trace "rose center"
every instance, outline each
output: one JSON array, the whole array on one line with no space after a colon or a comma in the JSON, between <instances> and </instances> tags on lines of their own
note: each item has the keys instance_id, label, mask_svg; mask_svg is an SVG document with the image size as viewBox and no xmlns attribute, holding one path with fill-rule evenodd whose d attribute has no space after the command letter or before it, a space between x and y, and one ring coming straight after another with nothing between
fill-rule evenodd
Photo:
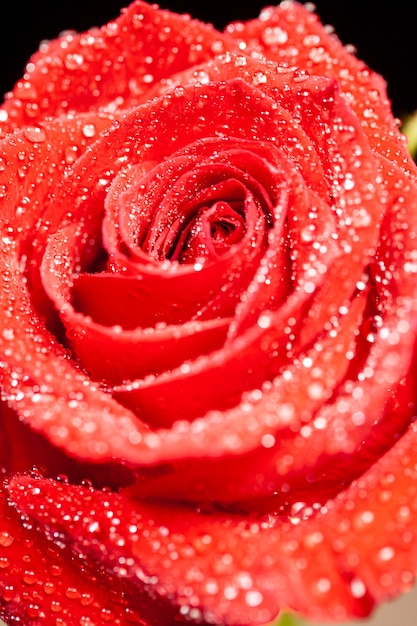
<instances>
[{"instance_id":1,"label":"rose center","mask_svg":"<svg viewBox=\"0 0 417 626\"><path fill-rule=\"evenodd\" d=\"M126 260L120 259L124 267L129 259L134 263L157 265L173 262L184 266L215 263L228 256L235 256L238 248L255 247L261 251L267 244L267 231L273 226L275 199L274 185L276 174L274 166L259 147L255 150L250 142L234 141L225 146L213 139L189 147L169 160L158 163L144 162L130 168L115 181L106 201L106 216L103 223L103 236L105 247L114 249L114 243L118 242L119 250ZM114 272L116 255L112 254L108 268Z\"/></svg>"},{"instance_id":2,"label":"rose center","mask_svg":"<svg viewBox=\"0 0 417 626\"><path fill-rule=\"evenodd\" d=\"M198 260L211 259L221 255L229 250L231 246L238 244L244 236L246 230L244 217L242 213L243 209L241 201L229 202L222 200L209 205L200 207L195 214L182 228L179 232L175 234L175 229L166 229L158 239L159 256L174 261L182 263L193 263ZM156 251L146 250L151 254Z\"/></svg>"}]
</instances>

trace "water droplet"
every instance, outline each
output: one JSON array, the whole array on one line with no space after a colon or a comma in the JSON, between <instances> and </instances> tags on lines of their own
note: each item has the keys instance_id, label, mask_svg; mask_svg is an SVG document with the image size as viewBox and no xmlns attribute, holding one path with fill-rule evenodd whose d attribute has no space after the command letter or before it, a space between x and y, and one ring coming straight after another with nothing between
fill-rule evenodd
<instances>
[{"instance_id":1,"label":"water droplet","mask_svg":"<svg viewBox=\"0 0 417 626\"><path fill-rule=\"evenodd\" d=\"M88 530L90 533L99 532L100 530L100 525L96 520L89 525Z\"/></svg>"},{"instance_id":2,"label":"water droplet","mask_svg":"<svg viewBox=\"0 0 417 626\"><path fill-rule=\"evenodd\" d=\"M30 570L25 570L22 575L22 579L25 584L30 585L34 584L36 581L36 576L34 571Z\"/></svg>"},{"instance_id":3,"label":"water droplet","mask_svg":"<svg viewBox=\"0 0 417 626\"><path fill-rule=\"evenodd\" d=\"M65 67L70 70L75 70L81 68L84 62L84 58L81 54L71 53L65 57L64 62Z\"/></svg>"},{"instance_id":4,"label":"water droplet","mask_svg":"<svg viewBox=\"0 0 417 626\"><path fill-rule=\"evenodd\" d=\"M43 586L44 593L47 595L51 595L55 592L56 588L53 582L45 582Z\"/></svg>"},{"instance_id":5,"label":"water droplet","mask_svg":"<svg viewBox=\"0 0 417 626\"><path fill-rule=\"evenodd\" d=\"M265 448L271 448L274 446L276 441L274 436L271 434L266 434L262 436L261 441L261 445Z\"/></svg>"},{"instance_id":6,"label":"water droplet","mask_svg":"<svg viewBox=\"0 0 417 626\"><path fill-rule=\"evenodd\" d=\"M253 83L256 85L265 84L267 81L267 77L265 73L263 72L257 71L259 72L255 72L253 78Z\"/></svg>"},{"instance_id":7,"label":"water droplet","mask_svg":"<svg viewBox=\"0 0 417 626\"><path fill-rule=\"evenodd\" d=\"M80 618L80 623L79 621L80 626L97 626L95 622L94 622L88 617L84 616Z\"/></svg>"},{"instance_id":8,"label":"water droplet","mask_svg":"<svg viewBox=\"0 0 417 626\"><path fill-rule=\"evenodd\" d=\"M76 599L80 597L80 593L79 592L76 588L72 587L68 587L65 593L65 594L68 599Z\"/></svg>"},{"instance_id":9,"label":"water droplet","mask_svg":"<svg viewBox=\"0 0 417 626\"><path fill-rule=\"evenodd\" d=\"M75 146L68 146L65 148L64 157L67 164L71 164L75 162L77 160L78 156L78 146L73 145Z\"/></svg>"},{"instance_id":10,"label":"water droplet","mask_svg":"<svg viewBox=\"0 0 417 626\"><path fill-rule=\"evenodd\" d=\"M259 606L263 602L263 598L262 594L258 591L252 590L247 592L245 597L247 605L253 607Z\"/></svg>"},{"instance_id":11,"label":"water droplet","mask_svg":"<svg viewBox=\"0 0 417 626\"><path fill-rule=\"evenodd\" d=\"M321 593L327 593L330 591L331 587L331 582L328 578L322 577L317 581L316 586L317 590Z\"/></svg>"},{"instance_id":12,"label":"water droplet","mask_svg":"<svg viewBox=\"0 0 417 626\"><path fill-rule=\"evenodd\" d=\"M23 133L26 139L32 143L40 143L46 140L46 134L44 130L39 127L33 127L29 126L24 129Z\"/></svg>"},{"instance_id":13,"label":"water droplet","mask_svg":"<svg viewBox=\"0 0 417 626\"><path fill-rule=\"evenodd\" d=\"M366 592L366 587L363 581L357 578L355 578L351 581L350 585L353 598L361 598L365 596Z\"/></svg>"},{"instance_id":14,"label":"water droplet","mask_svg":"<svg viewBox=\"0 0 417 626\"><path fill-rule=\"evenodd\" d=\"M83 606L89 606L94 600L94 598L92 594L84 593L81 596L80 600L80 604Z\"/></svg>"},{"instance_id":15,"label":"water droplet","mask_svg":"<svg viewBox=\"0 0 417 626\"><path fill-rule=\"evenodd\" d=\"M5 547L9 547L14 541L14 539L12 535L7 531L3 531L1 532L0 533L0 546Z\"/></svg>"},{"instance_id":16,"label":"water droplet","mask_svg":"<svg viewBox=\"0 0 417 626\"><path fill-rule=\"evenodd\" d=\"M52 612L57 613L61 612L62 610L62 606L60 602L56 600L52 600L50 604L51 610Z\"/></svg>"},{"instance_id":17,"label":"water droplet","mask_svg":"<svg viewBox=\"0 0 417 626\"><path fill-rule=\"evenodd\" d=\"M82 129L82 134L87 138L91 138L95 136L96 132L96 128L95 128L94 124L90 123L89 124L85 124Z\"/></svg>"},{"instance_id":18,"label":"water droplet","mask_svg":"<svg viewBox=\"0 0 417 626\"><path fill-rule=\"evenodd\" d=\"M4 328L2 332L2 334L3 338L7 341L11 341L14 340L15 336L15 333L13 328ZM1 544L1 540L0 542Z\"/></svg>"},{"instance_id":19,"label":"water droplet","mask_svg":"<svg viewBox=\"0 0 417 626\"><path fill-rule=\"evenodd\" d=\"M51 576L58 577L62 575L62 567L61 567L57 565L52 565L50 569Z\"/></svg>"},{"instance_id":20,"label":"water droplet","mask_svg":"<svg viewBox=\"0 0 417 626\"><path fill-rule=\"evenodd\" d=\"M261 36L263 43L268 46L272 46L278 44L285 44L288 39L288 33L279 26L275 26L271 27L266 27Z\"/></svg>"},{"instance_id":21,"label":"water droplet","mask_svg":"<svg viewBox=\"0 0 417 626\"><path fill-rule=\"evenodd\" d=\"M387 561L391 560L394 556L395 553L393 548L390 546L386 546L382 548L378 551L378 556L381 561Z\"/></svg>"},{"instance_id":22,"label":"water droplet","mask_svg":"<svg viewBox=\"0 0 417 626\"><path fill-rule=\"evenodd\" d=\"M271 326L272 322L272 315L270 314L264 313L259 316L257 323L260 328L265 329L269 328Z\"/></svg>"}]
</instances>

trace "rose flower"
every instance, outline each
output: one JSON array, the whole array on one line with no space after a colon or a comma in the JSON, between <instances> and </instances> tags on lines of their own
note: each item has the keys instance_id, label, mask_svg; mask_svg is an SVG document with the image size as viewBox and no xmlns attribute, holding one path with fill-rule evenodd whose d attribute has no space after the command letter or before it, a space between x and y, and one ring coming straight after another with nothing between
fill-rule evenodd
<instances>
[{"instance_id":1,"label":"rose flower","mask_svg":"<svg viewBox=\"0 0 417 626\"><path fill-rule=\"evenodd\" d=\"M0 529L0 611L6 623L54 626L209 624L264 625L284 609L312 618L333 621L369 615L375 605L411 587L417 567L417 433L414 421L416 403L417 245L417 172L392 114L383 80L347 51L306 6L286 1L247 23L233 23L222 33L200 22L136 1L105 27L80 34L68 33L40 47L0 110L2 139L0 156L1 234L1 455L3 472Z\"/></svg>"}]
</instances>

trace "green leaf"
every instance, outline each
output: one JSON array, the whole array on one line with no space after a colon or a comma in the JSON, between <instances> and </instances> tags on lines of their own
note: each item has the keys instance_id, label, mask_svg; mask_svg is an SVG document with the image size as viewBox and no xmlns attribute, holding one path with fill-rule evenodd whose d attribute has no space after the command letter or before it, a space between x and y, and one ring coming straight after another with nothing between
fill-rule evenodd
<instances>
[{"instance_id":1,"label":"green leaf","mask_svg":"<svg viewBox=\"0 0 417 626\"><path fill-rule=\"evenodd\" d=\"M282 613L277 620L278 621L273 622L270 626L308 626L297 617L290 613Z\"/></svg>"},{"instance_id":2,"label":"green leaf","mask_svg":"<svg viewBox=\"0 0 417 626\"><path fill-rule=\"evenodd\" d=\"M417 158L417 110L414 113L405 118L401 128L401 132L407 136L408 140L408 149L412 157L415 159Z\"/></svg>"}]
</instances>

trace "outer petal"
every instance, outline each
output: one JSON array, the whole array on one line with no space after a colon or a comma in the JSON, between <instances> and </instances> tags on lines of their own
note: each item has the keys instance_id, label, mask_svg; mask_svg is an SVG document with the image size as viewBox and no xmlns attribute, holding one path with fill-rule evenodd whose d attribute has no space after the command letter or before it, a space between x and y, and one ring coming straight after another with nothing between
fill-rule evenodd
<instances>
[{"instance_id":1,"label":"outer petal","mask_svg":"<svg viewBox=\"0 0 417 626\"><path fill-rule=\"evenodd\" d=\"M184 16L174 14L138 0L129 5L118 18L99 29L93 29L82 34L68 33L46 44L33 56L24 76L7 97L2 109L7 118L3 128L5 132L30 124L34 124L46 117L55 117L69 112L96 111L101 107L106 107L113 112L118 109L127 109L147 99L146 93L153 84L181 70L211 58L220 52L237 48L237 43L223 35L210 26Z\"/></svg>"},{"instance_id":2,"label":"outer petal","mask_svg":"<svg viewBox=\"0 0 417 626\"><path fill-rule=\"evenodd\" d=\"M302 533L298 524L301 520L249 520L245 517L201 513L173 506L160 507L137 503L115 494L105 494L77 487L17 476L10 485L11 496L17 507L36 521L51 539L56 538L64 545L92 560L108 574L128 579L132 585L140 588L144 580L159 595L180 606L181 615L193 617L196 623L206 620L211 623L234 624L263 624L274 618L281 606L326 619L351 615L366 615L372 606L370 598L355 599L349 588L350 575L340 571L330 548L325 543L314 522L301 522ZM321 581L326 577L333 594Z\"/></svg>"},{"instance_id":3,"label":"outer petal","mask_svg":"<svg viewBox=\"0 0 417 626\"><path fill-rule=\"evenodd\" d=\"M222 416L212 415L190 427L181 424L172 432L167 430L153 433L113 400L108 393L101 392L64 357L65 353L46 336L42 343L42 351L37 338L29 351L29 327L35 336L40 332L23 285L19 283L20 267L11 248L8 260L16 288L13 307L22 307L28 321L13 328L15 335L15 353L7 359L11 374L5 370L4 385L10 385L10 402L24 414L34 428L42 430L59 445L68 445L71 454L77 454L84 458L106 458L114 456L136 463L146 463L182 457L185 452L192 456L209 455L216 457L225 453L239 454L258 446L264 434L270 434L269 416L275 425L281 423L280 415L271 416L275 393L267 393L259 407L243 405ZM353 168L365 178L356 181L357 186L340 197L352 212L352 220L362 236L358 236L350 223L348 234L343 232L343 223L339 224L344 244L347 236L351 237L360 263L360 272L355 275L344 272L345 284L335 283L334 313L352 294L356 280L362 275L363 245L368 253L376 243L375 220L362 222L355 219L358 199L365 201L370 213L379 215L381 207L372 194L368 193L366 184L375 177L374 164L353 118L331 84L315 80L303 86L303 102L311 105L302 109L306 116L302 123L306 127L322 101L332 98L330 108L323 120L323 133L334 138L332 142L322 142L317 137L317 150L326 164L340 163L339 144L344 157L342 161L347 173ZM177 104L183 103L187 111L186 124L195 123L195 132L204 133L197 123L206 106L213 107L213 100L216 96L224 111L225 119L235 134L245 136L247 129L240 126L249 114L261 126L252 128L256 136L274 136L282 125L302 137L301 130L291 124L288 113L282 112L283 124L279 126L266 113L271 105L271 99L257 92L256 99L252 89L242 83L185 89L183 94L159 100L158 123L159 136L169 132L172 140L172 121L178 121L175 108L168 106L172 99ZM43 217L51 229L56 229L62 215L77 219L91 217L91 208L102 201L104 189L98 184L109 165L104 153L116 156L125 149L125 142L135 136L139 145L130 147L133 155L154 132L146 116L155 116L155 104L141 108L141 117L135 111L100 140L104 149L94 163L97 184L91 191L92 200L85 201L84 190L80 188L80 175L87 176L87 182L93 174L90 154L79 160L72 178L64 182L57 201ZM304 161L303 142L293 148L290 140L288 149L299 168ZM50 385L44 385L55 374L59 375L61 396L58 403ZM334 116L347 115L350 126L349 135L332 122ZM151 157L164 155L164 141L160 141L152 150ZM274 328L267 328L261 337L272 343L276 337ZM300 311L299 295L287 304L289 311ZM18 395L13 392L14 369L22 383ZM250 429L253 414L262 419L260 428ZM285 327L285 315L275 319L280 328ZM317 265L328 265L326 256L317 258ZM33 402L33 384L38 384L40 391ZM2 291L6 308L9 285ZM277 385L285 394L286 384L284 380ZM331 189L339 182L330 178L329 185ZM179 132L176 139L179 143L186 140ZM219 121L211 120L214 132ZM212 99L207 106L207 88ZM26 359L24 354L31 354L32 363ZM249 108L245 95L251 95ZM44 232L41 228L38 236L41 240ZM317 281L322 279L317 267ZM254 368L260 362L253 359ZM264 402L270 409L264 411ZM285 133L281 140L285 146ZM118 437L110 435L116 430ZM235 112L241 111L241 119ZM5 351L8 346L5 335ZM296 98L294 93L290 106Z\"/></svg>"},{"instance_id":4,"label":"outer petal","mask_svg":"<svg viewBox=\"0 0 417 626\"><path fill-rule=\"evenodd\" d=\"M122 585L115 583L110 590L104 575L99 579L76 558L49 542L40 534L34 530L32 525L20 517L7 503L4 493L0 491L0 617L12 620L8 623L23 623L27 626L55 626L59 623L67 623L73 626L84 626L95 623L122 626L137 624L145 626L145 610L141 616L131 609L123 597ZM155 602L154 608L157 615L159 607Z\"/></svg>"},{"instance_id":5,"label":"outer petal","mask_svg":"<svg viewBox=\"0 0 417 626\"><path fill-rule=\"evenodd\" d=\"M335 500L315 512L295 513L286 520L280 516L259 522L245 518L210 515L179 509L136 504L122 497L28 478L16 478L11 485L12 498L20 509L37 520L50 536L57 530L61 539L99 561L107 571L131 578L136 566L147 580L152 579L158 593L167 594L184 607L202 609L205 616L226 623L261 623L272 618L279 605L289 607L317 620L340 620L368 614L374 604L409 588L414 578L417 547L414 536L417 519L417 499L415 461L417 453L417 430L413 425L404 437L382 458ZM120 568L121 559L131 558L131 570L123 572ZM81 509L83 516L75 515Z\"/></svg>"},{"instance_id":6,"label":"outer petal","mask_svg":"<svg viewBox=\"0 0 417 626\"><path fill-rule=\"evenodd\" d=\"M282 65L297 68L300 72L314 75L336 78L350 105L360 120L374 150L392 160L401 167L415 175L415 169L404 139L399 132L397 124L393 117L383 78L371 70L344 47L333 33L329 33L320 22L319 17L297 2L284 1L276 7L265 8L259 18L245 23L233 23L226 28L226 33L241 41L246 53L262 53L268 58Z\"/></svg>"}]
</instances>

